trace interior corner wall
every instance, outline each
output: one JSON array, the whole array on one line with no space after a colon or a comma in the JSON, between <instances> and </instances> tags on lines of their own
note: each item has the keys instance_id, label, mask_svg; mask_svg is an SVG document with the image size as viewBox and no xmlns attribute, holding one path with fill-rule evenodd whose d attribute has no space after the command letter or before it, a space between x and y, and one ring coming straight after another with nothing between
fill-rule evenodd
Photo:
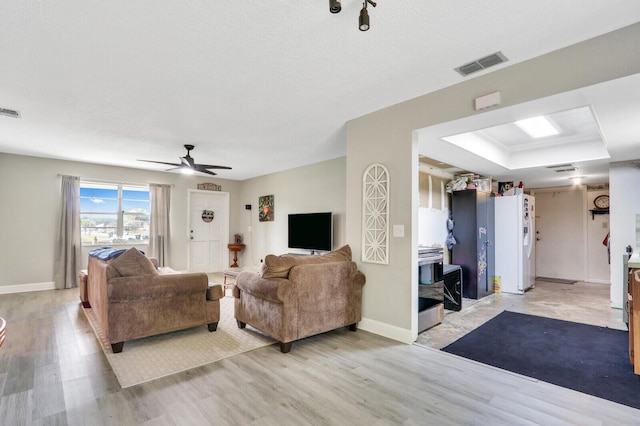
<instances>
[{"instance_id":1,"label":"interior corner wall","mask_svg":"<svg viewBox=\"0 0 640 426\"><path fill-rule=\"evenodd\" d=\"M409 100L352 120L347 123L347 165L346 178L347 212L346 231L347 241L358 243L353 246L355 257L361 256L362 172L371 163L383 163L390 169L390 223L405 226L405 238L391 238L389 265L359 264L367 278L363 298L363 320L361 328L407 343L417 336L416 324L417 264L417 230L415 226L418 206L417 173L411 171L418 166L418 155L412 134L414 130L463 118L480 113L473 109L473 99L497 91L502 94L503 108L619 78L640 73L640 56L627 54L637 49L637 41L640 37L640 23L574 45L464 81L456 85Z\"/></svg>"},{"instance_id":2,"label":"interior corner wall","mask_svg":"<svg viewBox=\"0 0 640 426\"><path fill-rule=\"evenodd\" d=\"M587 211L588 218L587 223L587 281L597 283L610 283L610 273L609 254L606 243L604 244L605 239L610 232L610 215L592 215ZM594 209L594 199L600 195L609 195L609 190L600 190L596 191L587 191L587 201L588 209Z\"/></svg>"},{"instance_id":3,"label":"interior corner wall","mask_svg":"<svg viewBox=\"0 0 640 426\"><path fill-rule=\"evenodd\" d=\"M266 254L309 253L302 250L288 248L288 213L333 212L333 247L337 248L352 241L346 240L345 231L346 210L345 205L345 183L346 161L345 156L305 166L242 181L241 191L237 199L239 219L236 227L231 229L231 234L242 234L246 249L238 254L240 267L259 267ZM262 222L258 220L258 198L266 195L274 195L274 220ZM244 205L251 205L251 210L246 210Z\"/></svg>"},{"instance_id":4,"label":"interior corner wall","mask_svg":"<svg viewBox=\"0 0 640 426\"><path fill-rule=\"evenodd\" d=\"M82 178L131 183L156 183L173 185L171 193L171 237L170 266L179 271L187 268L188 222L187 189L196 189L198 183L211 182L222 186L222 191L230 192L230 229L237 229L239 215L237 209L240 183L236 181L178 174L108 166L0 153L0 234L2 238L0 246L0 291L4 288L47 289L35 284L53 284L56 233L60 214L60 179L57 175L74 175Z\"/></svg>"},{"instance_id":5,"label":"interior corner wall","mask_svg":"<svg viewBox=\"0 0 640 426\"><path fill-rule=\"evenodd\" d=\"M611 277L611 307L622 308L623 298L623 273L622 256L625 252L626 247L630 245L634 250L634 254L640 250L640 241L636 241L636 215L640 214L640 197L637 190L640 186L640 169L629 163L612 163L610 167L609 184L610 206L610 225Z\"/></svg>"}]
</instances>

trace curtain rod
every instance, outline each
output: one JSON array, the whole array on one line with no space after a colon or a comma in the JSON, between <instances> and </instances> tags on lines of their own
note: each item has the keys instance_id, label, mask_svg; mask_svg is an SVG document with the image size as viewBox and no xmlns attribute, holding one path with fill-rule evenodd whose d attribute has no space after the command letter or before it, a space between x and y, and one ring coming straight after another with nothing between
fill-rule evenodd
<instances>
[{"instance_id":1,"label":"curtain rod","mask_svg":"<svg viewBox=\"0 0 640 426\"><path fill-rule=\"evenodd\" d=\"M162 184L150 182L141 182L125 181L109 180L101 179L87 178L77 177L81 180L87 182L103 183L112 184L123 184L128 185L147 186L153 184L167 186L172 187L176 186L173 184ZM57 174L57 178L58 177L66 176L61 174Z\"/></svg>"}]
</instances>

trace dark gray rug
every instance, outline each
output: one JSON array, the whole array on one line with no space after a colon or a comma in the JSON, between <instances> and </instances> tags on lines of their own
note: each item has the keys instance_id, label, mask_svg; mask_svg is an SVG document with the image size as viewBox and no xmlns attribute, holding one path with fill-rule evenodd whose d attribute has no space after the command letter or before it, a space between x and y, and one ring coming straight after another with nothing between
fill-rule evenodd
<instances>
[{"instance_id":1,"label":"dark gray rug","mask_svg":"<svg viewBox=\"0 0 640 426\"><path fill-rule=\"evenodd\" d=\"M443 351L584 393L640 409L640 376L634 374L628 352L628 332L607 328L518 313L504 311L496 317L444 348Z\"/></svg>"},{"instance_id":2,"label":"dark gray rug","mask_svg":"<svg viewBox=\"0 0 640 426\"><path fill-rule=\"evenodd\" d=\"M536 281L540 281L554 283L563 284L567 284L571 285L576 283L577 281L573 280L563 279L558 278L540 277L536 277Z\"/></svg>"}]
</instances>

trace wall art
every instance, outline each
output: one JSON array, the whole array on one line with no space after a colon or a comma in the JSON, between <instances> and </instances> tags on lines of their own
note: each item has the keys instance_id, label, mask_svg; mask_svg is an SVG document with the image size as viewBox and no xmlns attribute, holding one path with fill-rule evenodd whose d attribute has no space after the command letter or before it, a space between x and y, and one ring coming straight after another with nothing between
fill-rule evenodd
<instances>
[{"instance_id":1,"label":"wall art","mask_svg":"<svg viewBox=\"0 0 640 426\"><path fill-rule=\"evenodd\" d=\"M389 264L389 173L386 167L381 164L376 163L369 166L365 171L363 175L362 242L362 261L368 263Z\"/></svg>"},{"instance_id":2,"label":"wall art","mask_svg":"<svg viewBox=\"0 0 640 426\"><path fill-rule=\"evenodd\" d=\"M275 220L274 219L274 195L267 195L265 196L260 196L258 200L258 206L259 222L271 221Z\"/></svg>"}]
</instances>

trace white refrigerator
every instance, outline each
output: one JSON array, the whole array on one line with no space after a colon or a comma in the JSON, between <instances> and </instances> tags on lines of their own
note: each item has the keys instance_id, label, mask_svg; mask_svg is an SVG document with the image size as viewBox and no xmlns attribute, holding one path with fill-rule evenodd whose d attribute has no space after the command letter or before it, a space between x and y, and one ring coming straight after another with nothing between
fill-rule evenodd
<instances>
[{"instance_id":1,"label":"white refrigerator","mask_svg":"<svg viewBox=\"0 0 640 426\"><path fill-rule=\"evenodd\" d=\"M495 197L495 275L500 278L500 286L501 292L518 294L522 294L528 289L534 286L536 274L535 269L535 198L524 193L510 196Z\"/></svg>"}]
</instances>

